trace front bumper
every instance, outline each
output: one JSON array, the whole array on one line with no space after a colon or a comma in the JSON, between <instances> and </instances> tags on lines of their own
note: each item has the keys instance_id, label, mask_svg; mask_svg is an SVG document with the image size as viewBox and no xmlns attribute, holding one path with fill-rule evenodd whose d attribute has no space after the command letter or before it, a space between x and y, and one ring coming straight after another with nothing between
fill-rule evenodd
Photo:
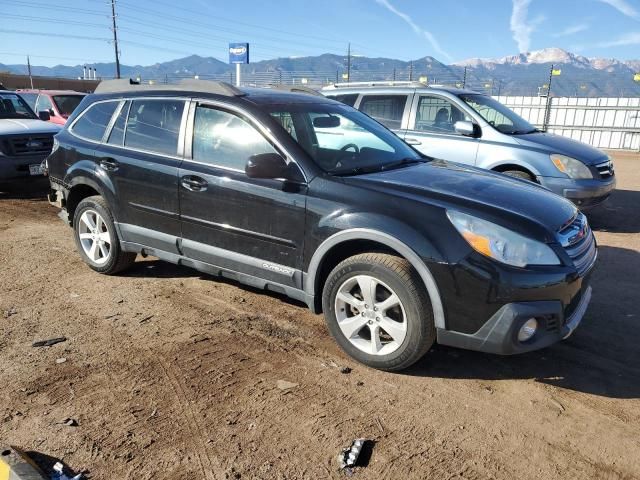
<instances>
[{"instance_id":1,"label":"front bumper","mask_svg":"<svg viewBox=\"0 0 640 480\"><path fill-rule=\"evenodd\" d=\"M489 353L508 355L527 352L544 348L570 336L580 323L586 311L591 298L592 290L591 286L585 286L576 300L575 306L566 318L562 303L558 301L544 301L509 303L500 308L477 332L470 334L441 329L437 330L437 339L440 344ZM525 322L532 317L536 318L538 322L538 329L532 338L524 342L518 341L517 336L520 329Z\"/></svg>"},{"instance_id":2,"label":"front bumper","mask_svg":"<svg viewBox=\"0 0 640 480\"><path fill-rule=\"evenodd\" d=\"M616 187L616 179L615 175L605 179L591 179L577 180L568 178L546 177L542 176L537 178L540 184L554 192L570 200L581 208L593 207L605 201Z\"/></svg>"},{"instance_id":3,"label":"front bumper","mask_svg":"<svg viewBox=\"0 0 640 480\"><path fill-rule=\"evenodd\" d=\"M46 157L46 155L26 155L24 156L0 156L0 182L5 182L11 180L32 178L34 179L43 178L43 175L30 175L29 165L40 165Z\"/></svg>"}]
</instances>

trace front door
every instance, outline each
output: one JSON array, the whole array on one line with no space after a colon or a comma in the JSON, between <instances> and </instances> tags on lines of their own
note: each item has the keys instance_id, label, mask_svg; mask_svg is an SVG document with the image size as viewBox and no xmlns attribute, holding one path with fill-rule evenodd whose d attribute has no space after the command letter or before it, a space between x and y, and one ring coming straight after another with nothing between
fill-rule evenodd
<instances>
[{"instance_id":1,"label":"front door","mask_svg":"<svg viewBox=\"0 0 640 480\"><path fill-rule=\"evenodd\" d=\"M472 121L471 117L464 112L449 100L443 97L432 95L416 95L413 102L408 129L404 136L404 140L426 155L436 158L471 165L475 165L479 142L477 138L460 135L455 131L454 126L457 121Z\"/></svg>"},{"instance_id":2,"label":"front door","mask_svg":"<svg viewBox=\"0 0 640 480\"><path fill-rule=\"evenodd\" d=\"M247 161L251 155L263 153L281 153L259 128L240 113L222 106L193 102L190 116L194 131L186 141L186 157L179 171L180 183L180 202L182 233L182 249L185 256L233 271L272 281L286 286L301 287L301 278L306 192L306 186L292 185L282 180L247 178L244 169Z\"/></svg>"},{"instance_id":3,"label":"front door","mask_svg":"<svg viewBox=\"0 0 640 480\"><path fill-rule=\"evenodd\" d=\"M178 254L177 246L180 236L178 197L178 170L181 160L178 149L182 119L185 114L185 99L136 99L124 102L116 118L106 142L97 149L97 173L108 178L114 189L117 202L118 221L123 240Z\"/></svg>"}]
</instances>

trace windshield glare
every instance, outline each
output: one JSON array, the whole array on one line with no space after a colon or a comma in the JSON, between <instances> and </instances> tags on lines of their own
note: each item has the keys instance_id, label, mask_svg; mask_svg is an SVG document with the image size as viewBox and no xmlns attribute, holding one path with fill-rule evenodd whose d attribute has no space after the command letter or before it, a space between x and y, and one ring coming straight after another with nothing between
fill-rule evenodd
<instances>
[{"instance_id":1,"label":"windshield glare","mask_svg":"<svg viewBox=\"0 0 640 480\"><path fill-rule=\"evenodd\" d=\"M519 116L509 108L489 96L478 94L459 95L459 98L479 114L485 120L496 129L501 132L507 134L522 134L535 132L536 128Z\"/></svg>"},{"instance_id":2,"label":"windshield glare","mask_svg":"<svg viewBox=\"0 0 640 480\"><path fill-rule=\"evenodd\" d=\"M424 160L422 156L402 141L393 133L369 117L350 107L339 105L316 104L312 105L280 105L268 107L270 115L276 120L325 172L337 175L349 175L371 172Z\"/></svg>"},{"instance_id":3,"label":"windshield glare","mask_svg":"<svg viewBox=\"0 0 640 480\"><path fill-rule=\"evenodd\" d=\"M22 98L15 94L0 93L0 118L5 119L33 119L37 118L29 106Z\"/></svg>"},{"instance_id":4,"label":"windshield glare","mask_svg":"<svg viewBox=\"0 0 640 480\"><path fill-rule=\"evenodd\" d=\"M83 99L83 95L53 95L53 100L56 105L58 110L63 117L67 117L71 115L75 109Z\"/></svg>"}]
</instances>

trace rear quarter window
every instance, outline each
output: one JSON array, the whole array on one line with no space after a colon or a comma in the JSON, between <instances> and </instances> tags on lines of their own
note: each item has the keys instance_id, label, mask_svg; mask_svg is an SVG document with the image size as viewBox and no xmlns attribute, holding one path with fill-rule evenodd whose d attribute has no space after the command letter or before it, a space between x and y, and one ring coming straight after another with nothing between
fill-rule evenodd
<instances>
[{"instance_id":1,"label":"rear quarter window","mask_svg":"<svg viewBox=\"0 0 640 480\"><path fill-rule=\"evenodd\" d=\"M328 98L335 100L350 106L353 107L359 95L360 94L341 94L343 95L328 96Z\"/></svg>"},{"instance_id":2,"label":"rear quarter window","mask_svg":"<svg viewBox=\"0 0 640 480\"><path fill-rule=\"evenodd\" d=\"M359 106L359 110L367 114L379 122L391 129L400 129L403 115L407 101L408 95L364 95Z\"/></svg>"},{"instance_id":3,"label":"rear quarter window","mask_svg":"<svg viewBox=\"0 0 640 480\"><path fill-rule=\"evenodd\" d=\"M95 103L88 108L73 125L70 131L76 135L92 141L101 142L107 127L120 101L109 101L105 102Z\"/></svg>"}]
</instances>

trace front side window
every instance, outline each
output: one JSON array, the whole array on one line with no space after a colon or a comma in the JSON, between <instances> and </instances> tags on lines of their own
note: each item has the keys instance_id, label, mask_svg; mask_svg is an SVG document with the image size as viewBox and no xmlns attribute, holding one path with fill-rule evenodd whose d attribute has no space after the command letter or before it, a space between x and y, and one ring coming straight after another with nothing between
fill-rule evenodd
<instances>
[{"instance_id":1,"label":"front side window","mask_svg":"<svg viewBox=\"0 0 640 480\"><path fill-rule=\"evenodd\" d=\"M129 111L124 142L125 147L133 148L155 153L170 155L177 155L178 139L185 101L181 100L155 99L144 99L142 100L133 100Z\"/></svg>"},{"instance_id":2,"label":"front side window","mask_svg":"<svg viewBox=\"0 0 640 480\"><path fill-rule=\"evenodd\" d=\"M38 93L20 92L20 96L24 99L31 109L35 111L35 105L38 97Z\"/></svg>"},{"instance_id":3,"label":"front side window","mask_svg":"<svg viewBox=\"0 0 640 480\"><path fill-rule=\"evenodd\" d=\"M56 105L59 112L64 118L68 118L78 106L84 97L83 95L53 95L53 101Z\"/></svg>"},{"instance_id":4,"label":"front side window","mask_svg":"<svg viewBox=\"0 0 640 480\"><path fill-rule=\"evenodd\" d=\"M428 132L454 134L455 132L455 123L459 121L471 121L471 118L456 106L444 98L431 96L420 96L416 113L415 130Z\"/></svg>"},{"instance_id":5,"label":"front side window","mask_svg":"<svg viewBox=\"0 0 640 480\"><path fill-rule=\"evenodd\" d=\"M407 95L364 95L360 103L359 110L360 110L391 129L400 129L403 115L407 99Z\"/></svg>"},{"instance_id":6,"label":"front side window","mask_svg":"<svg viewBox=\"0 0 640 480\"><path fill-rule=\"evenodd\" d=\"M277 153L276 149L246 120L235 114L204 105L198 105L195 112L193 142L193 160L217 166L244 171L247 162L252 155L267 153ZM286 123L286 115L281 114L280 119ZM294 130L289 130L290 134L294 134Z\"/></svg>"},{"instance_id":7,"label":"front side window","mask_svg":"<svg viewBox=\"0 0 640 480\"><path fill-rule=\"evenodd\" d=\"M107 102L102 102L93 104L80 116L71 129L73 133L86 139L98 142L102 140L106 129L118 105L118 101L111 101Z\"/></svg>"},{"instance_id":8,"label":"front side window","mask_svg":"<svg viewBox=\"0 0 640 480\"><path fill-rule=\"evenodd\" d=\"M489 96L477 94L467 94L458 96L492 126L497 130L505 134L514 135L536 132L536 128L507 107Z\"/></svg>"},{"instance_id":9,"label":"front side window","mask_svg":"<svg viewBox=\"0 0 640 480\"><path fill-rule=\"evenodd\" d=\"M277 119L287 112L296 128L297 136L291 136L317 165L327 172L334 175L353 175L396 168L425 160L421 155L406 144L397 136L369 117L358 111L345 105L323 103L319 104L295 104L286 106L278 105L262 107Z\"/></svg>"},{"instance_id":10,"label":"front side window","mask_svg":"<svg viewBox=\"0 0 640 480\"><path fill-rule=\"evenodd\" d=\"M27 103L18 95L5 93L0 92L0 118L5 119L32 119L37 118Z\"/></svg>"}]
</instances>

